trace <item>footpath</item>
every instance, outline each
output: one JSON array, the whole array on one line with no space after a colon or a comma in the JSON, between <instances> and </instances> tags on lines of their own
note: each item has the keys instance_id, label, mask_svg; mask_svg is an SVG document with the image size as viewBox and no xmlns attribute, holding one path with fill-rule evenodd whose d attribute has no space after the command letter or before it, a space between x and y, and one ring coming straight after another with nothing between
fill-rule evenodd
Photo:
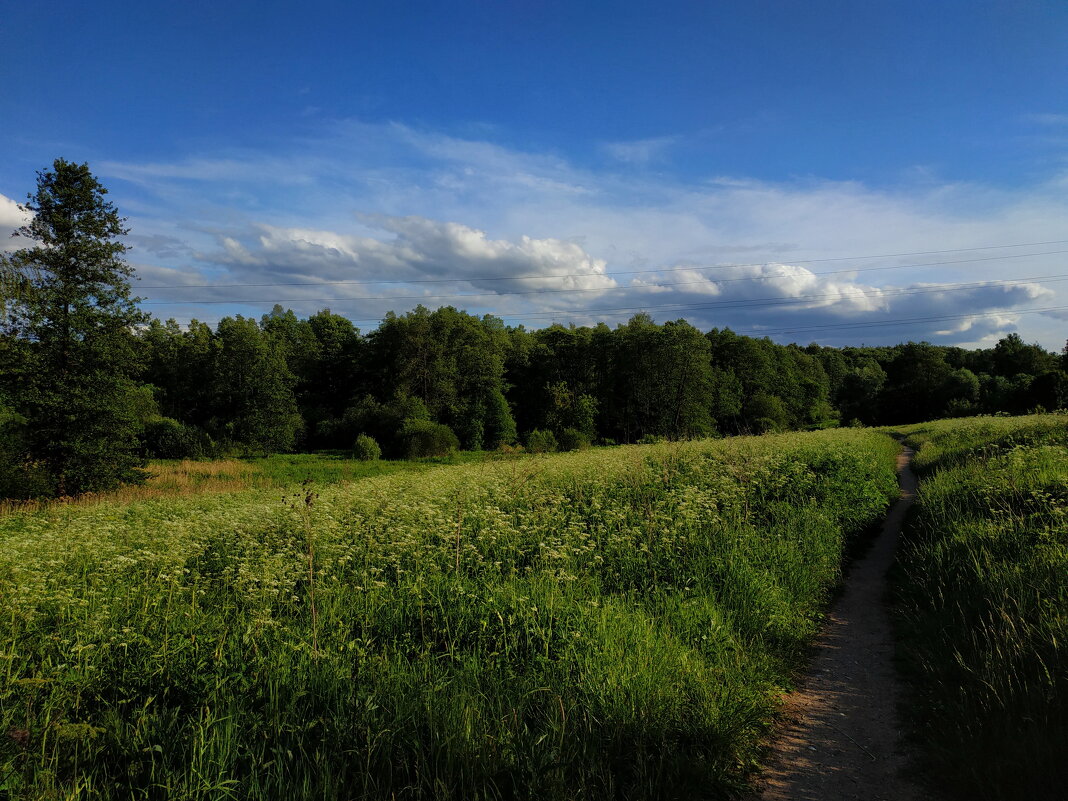
<instances>
[{"instance_id":1,"label":"footpath","mask_svg":"<svg viewBox=\"0 0 1068 801\"><path fill-rule=\"evenodd\" d=\"M881 532L864 557L853 562L846 578L844 591L830 611L815 646L814 658L800 688L788 697L784 710L784 723L771 747L763 773L757 778L755 799L766 801L835 801L858 798L867 801L913 801L922 798L919 788L909 780L897 710L900 691L893 664L894 643L886 601L886 575L893 562L904 518L914 499L917 481L909 466L913 452L906 448L897 458L901 496L891 508Z\"/></svg>"}]
</instances>

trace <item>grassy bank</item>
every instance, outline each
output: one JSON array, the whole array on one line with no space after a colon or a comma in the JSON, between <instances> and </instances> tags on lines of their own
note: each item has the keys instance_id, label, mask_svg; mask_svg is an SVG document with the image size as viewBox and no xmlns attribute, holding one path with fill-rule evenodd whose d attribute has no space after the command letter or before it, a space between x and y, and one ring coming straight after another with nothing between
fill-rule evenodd
<instances>
[{"instance_id":1,"label":"grassy bank","mask_svg":"<svg viewBox=\"0 0 1068 801\"><path fill-rule=\"evenodd\" d=\"M0 732L0 785L14 798L289 799L436 798L696 798L728 795L752 764L758 740L817 626L820 610L838 576L845 535L877 519L897 489L892 467L896 445L882 434L847 430L674 445L636 446L512 461L452 466L343 484L272 488L43 510L0 519Z\"/></svg>"},{"instance_id":2,"label":"grassy bank","mask_svg":"<svg viewBox=\"0 0 1068 801\"><path fill-rule=\"evenodd\" d=\"M919 449L915 462L922 475L916 518L901 551L897 595L903 661L913 690L909 711L932 784L947 797L965 799L1064 799L1068 778L1068 514L1068 416L1046 415L1020 418L990 418L932 423L913 427L906 432Z\"/></svg>"}]
</instances>

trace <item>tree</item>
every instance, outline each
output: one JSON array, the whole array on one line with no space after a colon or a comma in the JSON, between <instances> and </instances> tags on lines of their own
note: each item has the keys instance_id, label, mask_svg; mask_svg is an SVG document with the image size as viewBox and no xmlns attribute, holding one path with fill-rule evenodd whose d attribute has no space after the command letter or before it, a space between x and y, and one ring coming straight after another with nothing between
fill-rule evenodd
<instances>
[{"instance_id":1,"label":"tree","mask_svg":"<svg viewBox=\"0 0 1068 801\"><path fill-rule=\"evenodd\" d=\"M457 433L464 448L475 450L495 447L515 439L515 424L505 399L504 362L510 339L500 320L488 316L481 319L450 307L442 307L433 312L419 306L401 317L390 312L378 329L370 335L369 364L379 399L396 393L417 398L425 404L433 420L447 425Z\"/></svg>"},{"instance_id":2,"label":"tree","mask_svg":"<svg viewBox=\"0 0 1068 801\"><path fill-rule=\"evenodd\" d=\"M87 167L57 158L51 170L38 172L37 188L22 208L32 219L15 233L37 243L10 255L4 272L19 277L21 289L8 298L8 329L28 345L21 375L5 390L26 420L26 458L43 466L52 492L63 495L102 490L142 478L136 442L140 426L137 389L130 377L136 367L132 329L147 318L130 295L132 270L122 258L127 248L119 239L128 232L115 206L104 198L107 192Z\"/></svg>"},{"instance_id":3,"label":"tree","mask_svg":"<svg viewBox=\"0 0 1068 801\"><path fill-rule=\"evenodd\" d=\"M1056 369L1056 356L1048 352L1038 344L1027 345L1017 333L1010 333L996 344L992 354L996 374L1010 378L1022 373L1034 376Z\"/></svg>"},{"instance_id":4,"label":"tree","mask_svg":"<svg viewBox=\"0 0 1068 801\"><path fill-rule=\"evenodd\" d=\"M215 352L214 379L214 430L233 443L242 444L251 451L266 454L293 449L303 428L293 390L296 379L288 368L282 346L265 335L253 319L238 315L220 320L214 341Z\"/></svg>"},{"instance_id":5,"label":"tree","mask_svg":"<svg viewBox=\"0 0 1068 801\"><path fill-rule=\"evenodd\" d=\"M714 430L709 408L713 387L710 344L702 334L683 320L657 325L648 314L638 313L614 331L615 350L612 373L612 392L606 416L610 432L625 441L636 441L645 436L683 438L707 435Z\"/></svg>"}]
</instances>

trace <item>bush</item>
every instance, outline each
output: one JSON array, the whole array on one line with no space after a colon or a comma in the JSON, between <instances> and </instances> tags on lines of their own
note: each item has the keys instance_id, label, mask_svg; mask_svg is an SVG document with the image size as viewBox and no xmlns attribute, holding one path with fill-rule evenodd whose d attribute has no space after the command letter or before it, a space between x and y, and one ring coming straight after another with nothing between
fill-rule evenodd
<instances>
[{"instance_id":1,"label":"bush","mask_svg":"<svg viewBox=\"0 0 1068 801\"><path fill-rule=\"evenodd\" d=\"M589 447L591 443L590 437L585 433L577 428L564 428L558 439L558 448L562 451L570 451L581 450Z\"/></svg>"},{"instance_id":2,"label":"bush","mask_svg":"<svg viewBox=\"0 0 1068 801\"><path fill-rule=\"evenodd\" d=\"M403 428L409 422L416 420L430 422L430 416L425 404L419 399L398 392L388 403L380 403L367 394L348 408L340 419L324 430L324 436L330 436L340 443L352 443L358 434L364 433L373 438L387 458L404 458L407 454L407 441L403 435Z\"/></svg>"},{"instance_id":3,"label":"bush","mask_svg":"<svg viewBox=\"0 0 1068 801\"><path fill-rule=\"evenodd\" d=\"M375 439L367 434L361 433L356 438L353 449L353 454L354 458L360 461L375 461L381 458L381 449Z\"/></svg>"},{"instance_id":4,"label":"bush","mask_svg":"<svg viewBox=\"0 0 1068 801\"><path fill-rule=\"evenodd\" d=\"M552 431L535 429L528 434L527 443L527 450L532 453L543 453L556 451L558 447L558 443L556 438Z\"/></svg>"},{"instance_id":5,"label":"bush","mask_svg":"<svg viewBox=\"0 0 1068 801\"><path fill-rule=\"evenodd\" d=\"M769 433L776 433L786 430L776 418L768 417L758 417L753 420L751 428L753 434L759 435Z\"/></svg>"},{"instance_id":6,"label":"bush","mask_svg":"<svg viewBox=\"0 0 1068 801\"><path fill-rule=\"evenodd\" d=\"M442 457L447 456L459 450L459 441L453 430L446 425L420 419L409 419L404 422L400 432L400 438L404 446L404 451L408 458Z\"/></svg>"},{"instance_id":7,"label":"bush","mask_svg":"<svg viewBox=\"0 0 1068 801\"><path fill-rule=\"evenodd\" d=\"M25 499L53 494L52 478L42 464L33 460L29 455L29 448L26 438L26 418L6 407L0 401L0 498Z\"/></svg>"},{"instance_id":8,"label":"bush","mask_svg":"<svg viewBox=\"0 0 1068 801\"><path fill-rule=\"evenodd\" d=\"M197 458L213 455L214 447L210 437L202 430L194 426L187 425L168 417L160 417L145 424L142 440L145 453L147 457L170 459Z\"/></svg>"}]
</instances>

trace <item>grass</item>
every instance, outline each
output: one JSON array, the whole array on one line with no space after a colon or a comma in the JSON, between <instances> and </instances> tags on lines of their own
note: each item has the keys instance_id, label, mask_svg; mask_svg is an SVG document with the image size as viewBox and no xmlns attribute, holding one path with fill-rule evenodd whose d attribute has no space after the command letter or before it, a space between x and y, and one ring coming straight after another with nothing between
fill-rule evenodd
<instances>
[{"instance_id":1,"label":"grass","mask_svg":"<svg viewBox=\"0 0 1068 801\"><path fill-rule=\"evenodd\" d=\"M146 468L147 480L141 485L127 485L111 492L86 494L75 498L23 501L0 500L0 516L17 512L30 512L57 506L83 506L101 504L125 504L139 501L205 493L230 493L259 488L283 488L306 480L322 485L405 472L421 472L443 464L477 463L511 457L491 452L462 452L449 457L411 460L393 460L357 461L340 452L320 452L312 454L282 454L249 459L151 460Z\"/></svg>"},{"instance_id":2,"label":"grass","mask_svg":"<svg viewBox=\"0 0 1068 801\"><path fill-rule=\"evenodd\" d=\"M0 519L0 766L0 785L12 798L239 799L713 799L739 792L763 734L818 627L822 608L838 578L846 537L879 517L896 491L893 440L876 432L843 430L697 443L632 446L542 457L438 467L344 483L317 483L46 508Z\"/></svg>"},{"instance_id":3,"label":"grass","mask_svg":"<svg viewBox=\"0 0 1068 801\"><path fill-rule=\"evenodd\" d=\"M1068 784L1068 484L1068 416L1046 415L1017 418L987 418L926 424L904 431L919 450L915 461L924 475L918 499L918 511L901 552L896 588L902 660L913 691L909 709L914 733L933 785L945 797L964 799L1061 799Z\"/></svg>"}]
</instances>

